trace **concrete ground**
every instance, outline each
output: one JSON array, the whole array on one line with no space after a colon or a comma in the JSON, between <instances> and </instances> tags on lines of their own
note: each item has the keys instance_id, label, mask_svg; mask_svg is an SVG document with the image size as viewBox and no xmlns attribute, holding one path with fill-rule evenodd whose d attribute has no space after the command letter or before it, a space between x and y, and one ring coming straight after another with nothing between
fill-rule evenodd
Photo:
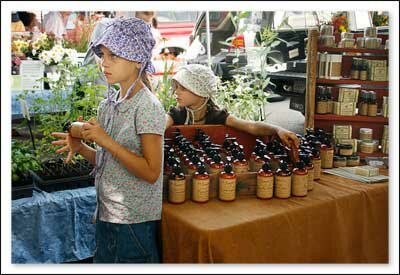
<instances>
[{"instance_id":1,"label":"concrete ground","mask_svg":"<svg viewBox=\"0 0 400 275\"><path fill-rule=\"evenodd\" d=\"M272 124L282 127L291 131L295 133L303 135L304 133L304 126L305 118L301 112L293 110L289 108L290 99L288 96L285 100L277 102L267 102L264 108L265 114L265 121Z\"/></svg>"}]
</instances>

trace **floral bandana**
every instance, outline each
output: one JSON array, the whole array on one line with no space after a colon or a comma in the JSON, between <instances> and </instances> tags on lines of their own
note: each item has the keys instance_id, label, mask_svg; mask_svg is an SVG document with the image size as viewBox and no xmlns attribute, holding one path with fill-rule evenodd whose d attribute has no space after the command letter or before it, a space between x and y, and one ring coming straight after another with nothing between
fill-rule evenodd
<instances>
[{"instance_id":1,"label":"floral bandana","mask_svg":"<svg viewBox=\"0 0 400 275\"><path fill-rule=\"evenodd\" d=\"M107 26L105 32L95 41L93 43L92 47L97 56L101 57L100 45L104 46L116 55L127 60L141 63L149 73L154 73L155 71L154 67L150 61L153 47L156 45L149 25L142 20L137 18L116 18L114 22Z\"/></svg>"},{"instance_id":2,"label":"floral bandana","mask_svg":"<svg viewBox=\"0 0 400 275\"><path fill-rule=\"evenodd\" d=\"M195 94L202 97L209 98L216 92L216 78L212 70L208 67L203 65L197 64L191 64L181 67L179 70L173 77L177 82L190 91Z\"/></svg>"}]
</instances>

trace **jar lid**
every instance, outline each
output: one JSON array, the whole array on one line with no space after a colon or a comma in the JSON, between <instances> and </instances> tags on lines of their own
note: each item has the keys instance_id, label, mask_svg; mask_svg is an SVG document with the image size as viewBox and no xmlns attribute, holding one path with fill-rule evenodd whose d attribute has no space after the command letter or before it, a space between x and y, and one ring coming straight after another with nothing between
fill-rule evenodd
<instances>
[{"instance_id":1,"label":"jar lid","mask_svg":"<svg viewBox=\"0 0 400 275\"><path fill-rule=\"evenodd\" d=\"M339 144L341 145L340 149L351 149L354 147L350 144Z\"/></svg>"},{"instance_id":2,"label":"jar lid","mask_svg":"<svg viewBox=\"0 0 400 275\"><path fill-rule=\"evenodd\" d=\"M346 160L358 160L361 158L357 155L354 154L350 156L345 157L348 159Z\"/></svg>"},{"instance_id":3,"label":"jar lid","mask_svg":"<svg viewBox=\"0 0 400 275\"><path fill-rule=\"evenodd\" d=\"M373 130L370 128L360 128L360 134L372 134Z\"/></svg>"},{"instance_id":4,"label":"jar lid","mask_svg":"<svg viewBox=\"0 0 400 275\"><path fill-rule=\"evenodd\" d=\"M361 141L361 145L364 146L374 146L374 143L372 142L363 141L362 143Z\"/></svg>"},{"instance_id":5,"label":"jar lid","mask_svg":"<svg viewBox=\"0 0 400 275\"><path fill-rule=\"evenodd\" d=\"M337 155L334 155L333 160L336 161L346 161L346 157Z\"/></svg>"}]
</instances>

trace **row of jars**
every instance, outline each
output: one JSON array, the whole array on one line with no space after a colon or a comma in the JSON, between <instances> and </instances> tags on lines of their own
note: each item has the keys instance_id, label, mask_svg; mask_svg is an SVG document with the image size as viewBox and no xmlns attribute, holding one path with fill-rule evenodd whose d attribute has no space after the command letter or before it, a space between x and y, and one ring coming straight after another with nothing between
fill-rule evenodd
<instances>
[{"instance_id":1,"label":"row of jars","mask_svg":"<svg viewBox=\"0 0 400 275\"><path fill-rule=\"evenodd\" d=\"M313 167L307 165L301 160L297 162L294 168L290 170L286 162L282 160L278 169L274 172L271 168L269 161L265 161L263 165L257 174L256 196L260 199L270 199L274 197L284 199L293 196L297 196L302 197L307 195L307 193L313 189ZM234 172L230 163L226 163L223 170L218 175L218 199L225 202L231 202L236 199L237 189L237 174ZM171 173L168 179L168 201L175 204L184 203L186 200L186 176L183 172L182 168L178 165L174 165ZM194 173L192 177L191 200L198 203L204 203L209 201L210 197L210 176L206 171L204 165L199 165L198 170Z\"/></svg>"}]
</instances>

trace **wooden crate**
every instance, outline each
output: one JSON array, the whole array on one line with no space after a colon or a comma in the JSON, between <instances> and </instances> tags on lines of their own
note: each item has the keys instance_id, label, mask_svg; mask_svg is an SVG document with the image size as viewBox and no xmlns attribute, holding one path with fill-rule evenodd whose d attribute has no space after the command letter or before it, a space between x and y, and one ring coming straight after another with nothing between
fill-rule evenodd
<instances>
[{"instance_id":1,"label":"wooden crate","mask_svg":"<svg viewBox=\"0 0 400 275\"><path fill-rule=\"evenodd\" d=\"M254 136L245 132L223 125L186 125L184 126L173 126L167 129L165 133L166 143L171 143L175 132L177 128L188 140L193 141L195 134L197 128L201 128L207 135L209 135L212 142L218 144L222 145L225 137L225 134L228 133L230 137L236 137L239 144L243 145L247 161L248 160L255 145L255 141L257 138L267 143L272 137L268 136L260 137ZM236 187L237 197L246 196L256 196L256 182L257 172L249 172L247 173L237 175L237 185ZM210 175L210 199L218 199L218 175ZM186 200L191 200L192 184L192 175L186 175ZM167 200L168 196L168 177L164 174L163 185L163 200Z\"/></svg>"}]
</instances>

